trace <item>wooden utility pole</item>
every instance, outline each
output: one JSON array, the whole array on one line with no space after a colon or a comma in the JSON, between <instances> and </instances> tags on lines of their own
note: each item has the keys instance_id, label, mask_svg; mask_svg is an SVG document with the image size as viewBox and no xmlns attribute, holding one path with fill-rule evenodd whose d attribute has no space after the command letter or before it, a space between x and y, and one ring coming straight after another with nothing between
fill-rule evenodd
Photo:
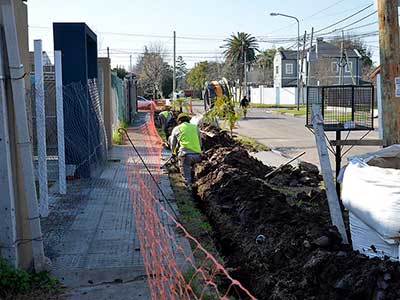
<instances>
[{"instance_id":1,"label":"wooden utility pole","mask_svg":"<svg viewBox=\"0 0 400 300\"><path fill-rule=\"evenodd\" d=\"M388 146L393 144L400 143L400 56L400 51L398 13L398 0L378 0L379 37L380 49L381 74L382 92L382 109L383 131L383 136L384 144ZM396 89L396 80L398 84Z\"/></svg>"}]
</instances>

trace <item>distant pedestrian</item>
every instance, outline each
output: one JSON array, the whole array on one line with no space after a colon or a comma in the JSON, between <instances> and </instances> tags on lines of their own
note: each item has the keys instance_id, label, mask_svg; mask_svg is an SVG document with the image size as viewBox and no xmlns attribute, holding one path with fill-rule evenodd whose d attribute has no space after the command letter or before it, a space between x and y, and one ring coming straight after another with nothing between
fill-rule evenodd
<instances>
[{"instance_id":1,"label":"distant pedestrian","mask_svg":"<svg viewBox=\"0 0 400 300\"><path fill-rule=\"evenodd\" d=\"M177 155L179 159L179 163L181 172L186 181L189 186L192 182L192 168L194 164L200 161L201 149L201 141L200 132L198 126L190 123L190 116L182 112L178 117L177 121L179 125L174 128L170 137L169 142L173 155Z\"/></svg>"},{"instance_id":2,"label":"distant pedestrian","mask_svg":"<svg viewBox=\"0 0 400 300\"><path fill-rule=\"evenodd\" d=\"M246 98L248 97L244 96L240 103L240 107L242 108L245 120L247 117L247 111L250 101Z\"/></svg>"}]
</instances>

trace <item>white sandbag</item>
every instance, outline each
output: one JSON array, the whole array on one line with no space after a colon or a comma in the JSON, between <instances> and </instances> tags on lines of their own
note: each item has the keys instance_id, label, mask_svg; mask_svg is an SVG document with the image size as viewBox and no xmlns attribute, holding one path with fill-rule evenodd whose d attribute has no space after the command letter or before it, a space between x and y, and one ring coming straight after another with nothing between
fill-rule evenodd
<instances>
[{"instance_id":1,"label":"white sandbag","mask_svg":"<svg viewBox=\"0 0 400 300\"><path fill-rule=\"evenodd\" d=\"M388 157L396 157L400 152L399 144L394 147L390 147L377 152L372 155L354 158L350 161L344 173L342 183L342 199L343 203L348 210L363 222L374 229L385 239L391 239L400 237L400 170L370 166L365 163L377 158Z\"/></svg>"},{"instance_id":2,"label":"white sandbag","mask_svg":"<svg viewBox=\"0 0 400 300\"><path fill-rule=\"evenodd\" d=\"M386 256L395 261L399 261L399 244L397 240L386 240L381 237L378 233L355 216L354 214L350 213L349 217L350 221L350 227L353 249L354 250L358 251L362 254L372 258L374 257L383 258Z\"/></svg>"}]
</instances>

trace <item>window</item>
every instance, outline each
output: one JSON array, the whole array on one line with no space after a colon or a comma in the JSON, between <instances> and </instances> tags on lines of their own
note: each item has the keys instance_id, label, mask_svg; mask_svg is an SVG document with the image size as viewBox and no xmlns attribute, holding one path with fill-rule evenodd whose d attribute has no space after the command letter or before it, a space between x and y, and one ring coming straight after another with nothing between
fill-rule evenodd
<instances>
[{"instance_id":1,"label":"window","mask_svg":"<svg viewBox=\"0 0 400 300\"><path fill-rule=\"evenodd\" d=\"M348 73L352 72L353 68L352 67L352 62L348 62L345 67L345 72L349 72Z\"/></svg>"},{"instance_id":2,"label":"window","mask_svg":"<svg viewBox=\"0 0 400 300\"><path fill-rule=\"evenodd\" d=\"M279 66L276 66L276 74L279 74Z\"/></svg>"},{"instance_id":3,"label":"window","mask_svg":"<svg viewBox=\"0 0 400 300\"><path fill-rule=\"evenodd\" d=\"M339 66L337 62L332 62L331 65L331 72L336 74L337 73L339 72Z\"/></svg>"},{"instance_id":4,"label":"window","mask_svg":"<svg viewBox=\"0 0 400 300\"><path fill-rule=\"evenodd\" d=\"M286 64L286 74L293 74L293 64L289 63L291 64Z\"/></svg>"}]
</instances>

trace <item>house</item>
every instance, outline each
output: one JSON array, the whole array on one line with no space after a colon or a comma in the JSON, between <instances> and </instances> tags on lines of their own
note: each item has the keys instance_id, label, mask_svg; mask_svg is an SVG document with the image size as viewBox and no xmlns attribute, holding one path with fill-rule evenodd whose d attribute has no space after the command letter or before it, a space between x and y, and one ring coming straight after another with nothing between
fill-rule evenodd
<instances>
[{"instance_id":1,"label":"house","mask_svg":"<svg viewBox=\"0 0 400 300\"><path fill-rule=\"evenodd\" d=\"M303 57L304 61L302 78L305 85L313 86L320 85L337 85L341 84L348 85L360 85L365 83L362 79L362 57L356 49L345 49L343 56L341 48L331 43L326 42L322 38L318 38L315 45L307 50ZM298 69L300 69L301 59L297 65L297 51L287 50L282 50L277 52L274 58L274 87L296 87L297 83ZM340 81L343 77L343 82Z\"/></svg>"},{"instance_id":2,"label":"house","mask_svg":"<svg viewBox=\"0 0 400 300\"><path fill-rule=\"evenodd\" d=\"M297 59L297 51L287 50L278 50L275 55L274 60L274 87L297 87L297 72L298 68Z\"/></svg>"},{"instance_id":3,"label":"house","mask_svg":"<svg viewBox=\"0 0 400 300\"><path fill-rule=\"evenodd\" d=\"M346 85L360 85L364 83L362 80L362 55L355 49L345 49L343 56L342 53L341 48L331 43L326 42L322 38L318 38L315 45L307 51L305 58L308 68L305 68L304 77L304 82L311 86L322 85L337 85L341 84Z\"/></svg>"}]
</instances>

